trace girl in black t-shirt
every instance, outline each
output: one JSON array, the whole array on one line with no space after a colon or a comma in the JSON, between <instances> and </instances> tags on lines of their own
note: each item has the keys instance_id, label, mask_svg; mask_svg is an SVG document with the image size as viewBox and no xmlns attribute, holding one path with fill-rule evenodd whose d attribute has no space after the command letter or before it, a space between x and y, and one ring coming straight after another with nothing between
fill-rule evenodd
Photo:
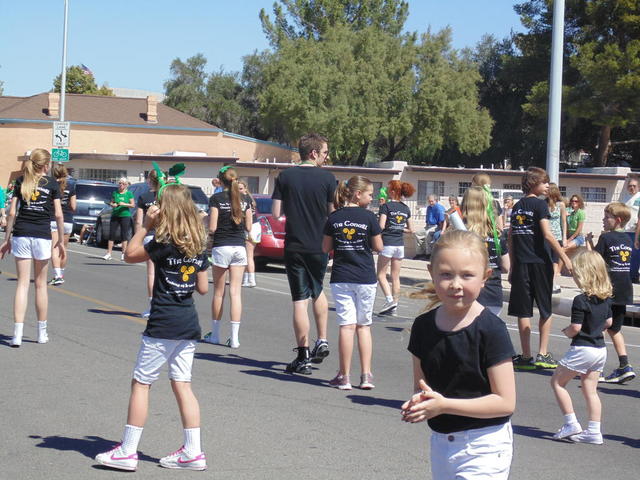
<instances>
[{"instance_id":1,"label":"girl in black t-shirt","mask_svg":"<svg viewBox=\"0 0 640 480\"><path fill-rule=\"evenodd\" d=\"M157 171L154 169L149 172L147 179L147 183L149 190L138 197L136 204L137 207L135 215L135 219L136 231L144 225L144 218L147 212L150 207L157 204L157 192L160 187ZM151 304L155 273L153 261L150 259L146 261L147 269L147 285L148 299ZM144 244L149 243L154 236L154 232L150 231L144 238ZM142 313L142 318L148 318L150 313L150 308Z\"/></svg>"},{"instance_id":2,"label":"girl in black t-shirt","mask_svg":"<svg viewBox=\"0 0 640 480\"><path fill-rule=\"evenodd\" d=\"M425 291L429 299L428 311L416 318L411 330L409 349L413 356L414 386L416 393L401 406L403 421L415 423L427 420L432 430L430 453L433 479L474 478L487 478L487 472L491 471L491 479L508 479L513 449L510 417L514 410L516 401L515 382L512 360L514 352L506 326L503 321L477 302L478 295L489 275L487 250L483 239L475 233L459 230L444 232L433 248L429 270L433 281Z\"/></svg>"},{"instance_id":3,"label":"girl in black t-shirt","mask_svg":"<svg viewBox=\"0 0 640 480\"><path fill-rule=\"evenodd\" d=\"M131 471L136 470L138 461L137 449L148 414L150 387L157 379L164 364L168 363L169 376L184 427L184 444L178 451L160 459L160 465L167 468L199 470L207 469L206 458L200 443L200 414L199 403L191 388L191 371L196 344L201 335L197 313L192 296L195 290L203 296L208 290L208 260L205 252L206 232L187 186L169 183L159 194L159 206L150 206L143 226L136 231L125 253L126 263L139 263L151 259L155 265L155 278L151 313L145 329L133 374L127 420L122 441L112 449L96 456L96 462L112 468ZM144 238L149 232L155 230L155 238L145 245Z\"/></svg>"},{"instance_id":4,"label":"girl in black t-shirt","mask_svg":"<svg viewBox=\"0 0 640 480\"><path fill-rule=\"evenodd\" d=\"M23 175L16 180L14 193L11 200L5 239L0 248L0 260L8 253L13 253L16 260L17 281L14 302L14 333L11 343L11 347L19 347L22 342L24 320L27 306L31 263L33 259L36 305L36 312L38 320L38 343L48 343L47 330L48 300L47 287L47 268L51 254L52 246L50 220L53 212L59 232L65 231L58 184L52 177L46 176L50 163L50 154L46 149L33 149L23 168ZM52 247L58 250L61 259L67 258L64 244L60 238Z\"/></svg>"},{"instance_id":5,"label":"girl in black t-shirt","mask_svg":"<svg viewBox=\"0 0 640 480\"><path fill-rule=\"evenodd\" d=\"M373 185L366 177L354 176L347 182L340 182L336 189L334 206L336 210L330 214L325 225L322 247L325 254L334 251L333 264L330 282L339 324L339 372L328 384L342 390L351 390L350 371L354 335L357 334L361 369L361 374L359 388L367 390L374 388L371 370L372 342L370 328L377 286L375 268L372 252L382 250L381 228L374 214L366 208L372 202Z\"/></svg>"},{"instance_id":6,"label":"girl in black t-shirt","mask_svg":"<svg viewBox=\"0 0 640 480\"><path fill-rule=\"evenodd\" d=\"M76 209L76 194L75 185L68 182L68 171L64 165L58 164L53 167L53 175L59 185L60 194L60 198L64 221L63 241L65 248L68 246L69 240L73 227L73 213ZM54 273L54 278L48 283L51 285L59 285L64 283L64 273L66 266L67 258L63 259L59 257L57 248L53 248L51 254L51 260ZM57 243L60 235L57 229L56 217L52 217L51 226L52 244Z\"/></svg>"},{"instance_id":7,"label":"girl in black t-shirt","mask_svg":"<svg viewBox=\"0 0 640 480\"><path fill-rule=\"evenodd\" d=\"M224 191L214 194L209 200L209 230L213 235L213 244L212 253L214 293L212 303L212 331L205 335L204 341L214 344L220 343L219 336L220 321L222 316L223 304L225 289L225 276L228 271L229 281L230 311L231 334L226 343L230 348L239 348L240 344L238 338L242 312L241 289L242 278L247 262L247 255L245 243L246 237L246 232L250 231L252 223L252 209L246 198L241 195L239 189L237 172L233 167L225 166L220 169L218 177L224 187Z\"/></svg>"},{"instance_id":8,"label":"girl in black t-shirt","mask_svg":"<svg viewBox=\"0 0 640 480\"><path fill-rule=\"evenodd\" d=\"M601 415L601 403L597 391L598 380L605 364L607 355L603 332L612 325L611 301L612 287L604 260L599 253L592 251L579 251L572 260L574 280L583 293L575 297L573 301L570 325L561 331L572 340L570 349L559 362L551 380L551 384L559 406L564 416L564 423L555 435L554 439L568 438L572 441L595 444L602 444L603 440L600 427ZM575 415L570 395L565 387L576 374L580 376L582 392L586 401L589 419L588 428L583 431Z\"/></svg>"},{"instance_id":9,"label":"girl in black t-shirt","mask_svg":"<svg viewBox=\"0 0 640 480\"><path fill-rule=\"evenodd\" d=\"M379 208L379 223L382 230L382 238L384 246L378 257L377 268L377 279L385 297L385 303L377 314L381 315L393 314L397 311L400 289L400 273L402 261L404 257L404 233L413 233L413 228L410 208L401 199L413 196L415 189L410 183L393 180L388 183L387 194L389 199ZM390 264L391 287L387 279L387 273Z\"/></svg>"},{"instance_id":10,"label":"girl in black t-shirt","mask_svg":"<svg viewBox=\"0 0 640 480\"><path fill-rule=\"evenodd\" d=\"M250 203L253 214L252 219L252 226L250 231L246 233L246 239L245 244L247 255L247 267L243 276L242 287L255 287L256 285L254 253L256 244L260 242L261 230L261 226L257 218L257 208L256 203L249 191L248 184L244 181L240 181L238 182L240 194L245 197L246 201Z\"/></svg>"}]
</instances>

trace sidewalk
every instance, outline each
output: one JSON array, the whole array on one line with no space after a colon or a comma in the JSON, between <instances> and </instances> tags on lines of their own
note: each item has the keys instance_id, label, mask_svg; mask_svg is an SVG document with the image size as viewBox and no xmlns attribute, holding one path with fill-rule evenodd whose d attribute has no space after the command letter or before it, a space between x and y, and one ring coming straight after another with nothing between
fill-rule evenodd
<instances>
[{"instance_id":1,"label":"sidewalk","mask_svg":"<svg viewBox=\"0 0 640 480\"><path fill-rule=\"evenodd\" d=\"M563 276L556 278L556 283L561 286L561 293L553 295L552 306L554 315L570 316L573 298L580 293L572 277ZM405 258L402 263L401 274L401 284L406 287L411 287L431 280L427 268L428 262L423 260L413 260ZM627 306L627 313L632 317L629 325L633 326L640 327L640 302L635 302L635 298L640 298L640 285L633 284L634 296L634 306ZM502 274L503 300L508 303L510 294L510 285L507 279L507 274Z\"/></svg>"}]
</instances>

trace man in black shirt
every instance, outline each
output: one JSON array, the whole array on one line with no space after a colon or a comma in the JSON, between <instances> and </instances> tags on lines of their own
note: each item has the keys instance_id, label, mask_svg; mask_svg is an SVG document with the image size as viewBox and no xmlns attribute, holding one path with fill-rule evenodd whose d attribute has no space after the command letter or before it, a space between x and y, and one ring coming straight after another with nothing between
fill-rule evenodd
<instances>
[{"instance_id":1,"label":"man in black shirt","mask_svg":"<svg viewBox=\"0 0 640 480\"><path fill-rule=\"evenodd\" d=\"M273 196L272 213L277 219L283 212L286 216L285 255L285 263L293 304L293 323L297 344L297 357L287 366L286 371L292 373L311 374L310 362L319 363L329 354L326 332L327 328L328 304L322 289L328 258L322 251L323 228L328 215L333 209L333 201L336 185L335 177L329 172L320 168L329 158L327 139L317 134L311 133L301 138L298 147L300 156L302 161L300 165L283 171L276 180ZM309 333L310 327L308 313L309 298L313 299L313 308L318 337L313 350L309 352Z\"/></svg>"}]
</instances>

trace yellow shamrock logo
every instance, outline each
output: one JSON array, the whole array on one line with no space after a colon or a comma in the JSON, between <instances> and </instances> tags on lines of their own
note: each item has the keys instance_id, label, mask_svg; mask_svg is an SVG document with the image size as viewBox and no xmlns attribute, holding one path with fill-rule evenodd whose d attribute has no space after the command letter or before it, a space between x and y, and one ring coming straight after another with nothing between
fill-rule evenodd
<instances>
[{"instance_id":1,"label":"yellow shamrock logo","mask_svg":"<svg viewBox=\"0 0 640 480\"><path fill-rule=\"evenodd\" d=\"M36 191L31 194L31 201L35 201L40 196L40 192L38 191Z\"/></svg>"},{"instance_id":2,"label":"yellow shamrock logo","mask_svg":"<svg viewBox=\"0 0 640 480\"><path fill-rule=\"evenodd\" d=\"M517 215L516 218L519 224L519 225L523 225L524 221L526 218L526 216L522 215Z\"/></svg>"},{"instance_id":3,"label":"yellow shamrock logo","mask_svg":"<svg viewBox=\"0 0 640 480\"><path fill-rule=\"evenodd\" d=\"M351 240L356 231L354 228L352 228L350 229L345 227L344 229L343 227L343 233L346 234L346 238L349 240Z\"/></svg>"},{"instance_id":4,"label":"yellow shamrock logo","mask_svg":"<svg viewBox=\"0 0 640 480\"><path fill-rule=\"evenodd\" d=\"M404 218L403 216L397 215L396 218L396 222L399 224L403 222Z\"/></svg>"},{"instance_id":5,"label":"yellow shamrock logo","mask_svg":"<svg viewBox=\"0 0 640 480\"><path fill-rule=\"evenodd\" d=\"M620 257L623 262L627 262L628 258L629 258L630 252L625 250L621 250L619 253Z\"/></svg>"},{"instance_id":6,"label":"yellow shamrock logo","mask_svg":"<svg viewBox=\"0 0 640 480\"><path fill-rule=\"evenodd\" d=\"M194 266L183 266L180 268L180 272L184 275L182 275L182 280L186 283L189 279L189 275L194 274L195 270Z\"/></svg>"}]
</instances>

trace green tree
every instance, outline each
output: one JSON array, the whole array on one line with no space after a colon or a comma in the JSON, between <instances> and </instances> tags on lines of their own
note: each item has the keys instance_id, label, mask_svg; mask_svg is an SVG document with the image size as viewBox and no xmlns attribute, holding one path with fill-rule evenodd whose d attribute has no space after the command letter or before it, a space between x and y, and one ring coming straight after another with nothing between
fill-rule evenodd
<instances>
[{"instance_id":1,"label":"green tree","mask_svg":"<svg viewBox=\"0 0 640 480\"><path fill-rule=\"evenodd\" d=\"M99 88L92 74L87 73L79 66L75 65L66 68L66 93L83 94L110 96L114 95L112 90L108 87L106 83ZM61 75L58 75L53 82L53 92L61 92Z\"/></svg>"},{"instance_id":2,"label":"green tree","mask_svg":"<svg viewBox=\"0 0 640 480\"><path fill-rule=\"evenodd\" d=\"M190 115L204 121L208 121L207 96L207 80L208 76L205 70L207 61L203 54L199 53L189 58L184 62L178 58L172 61L170 68L171 78L164 83L166 96L164 102L167 105Z\"/></svg>"}]
</instances>

